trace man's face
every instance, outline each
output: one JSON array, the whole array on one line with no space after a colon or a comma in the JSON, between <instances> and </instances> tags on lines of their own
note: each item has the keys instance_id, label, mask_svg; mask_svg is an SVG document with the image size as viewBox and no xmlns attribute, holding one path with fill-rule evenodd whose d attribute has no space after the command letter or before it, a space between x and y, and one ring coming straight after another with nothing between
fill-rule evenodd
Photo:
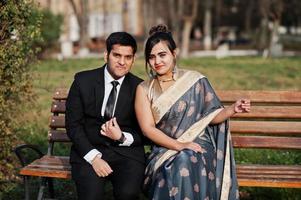
<instances>
[{"instance_id":1,"label":"man's face","mask_svg":"<svg viewBox=\"0 0 301 200\"><path fill-rule=\"evenodd\" d=\"M133 50L131 46L122 46L118 44L112 45L112 49L110 53L105 52L105 61L107 64L108 68L107 68L109 72L114 79L118 79L122 77L127 74L130 70L134 62L135 57L134 56Z\"/></svg>"}]
</instances>

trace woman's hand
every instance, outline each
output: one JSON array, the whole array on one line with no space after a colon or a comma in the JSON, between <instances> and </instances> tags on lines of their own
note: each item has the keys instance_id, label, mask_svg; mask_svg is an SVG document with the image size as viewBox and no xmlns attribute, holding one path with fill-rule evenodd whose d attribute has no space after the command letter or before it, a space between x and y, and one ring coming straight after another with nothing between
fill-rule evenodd
<instances>
[{"instance_id":1,"label":"woman's hand","mask_svg":"<svg viewBox=\"0 0 301 200\"><path fill-rule=\"evenodd\" d=\"M185 150L183 149L188 149L192 150L197 153L197 152L204 153L207 151L198 144L194 142L183 142L185 143L179 142L179 146L178 151Z\"/></svg>"},{"instance_id":2,"label":"woman's hand","mask_svg":"<svg viewBox=\"0 0 301 200\"><path fill-rule=\"evenodd\" d=\"M234 113L237 113L250 112L251 104L250 105L250 100L248 99L240 99L236 101L233 105Z\"/></svg>"},{"instance_id":3,"label":"woman's hand","mask_svg":"<svg viewBox=\"0 0 301 200\"><path fill-rule=\"evenodd\" d=\"M233 104L232 105L225 108L216 116L214 118L210 123L213 124L218 124L223 122L227 119L231 117L236 113L250 112L251 104L249 99L239 99Z\"/></svg>"}]
</instances>

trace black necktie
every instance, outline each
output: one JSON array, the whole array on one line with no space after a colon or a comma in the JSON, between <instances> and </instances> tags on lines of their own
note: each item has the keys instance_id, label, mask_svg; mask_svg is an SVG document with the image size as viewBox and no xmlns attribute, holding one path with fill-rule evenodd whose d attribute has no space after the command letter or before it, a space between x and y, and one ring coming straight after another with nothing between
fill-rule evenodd
<instances>
[{"instance_id":1,"label":"black necktie","mask_svg":"<svg viewBox=\"0 0 301 200\"><path fill-rule=\"evenodd\" d=\"M113 112L116 99L117 93L117 85L120 83L117 81L113 81L110 83L114 86L113 87L109 95L105 109L104 116L104 117L106 120L110 120L113 116Z\"/></svg>"}]
</instances>

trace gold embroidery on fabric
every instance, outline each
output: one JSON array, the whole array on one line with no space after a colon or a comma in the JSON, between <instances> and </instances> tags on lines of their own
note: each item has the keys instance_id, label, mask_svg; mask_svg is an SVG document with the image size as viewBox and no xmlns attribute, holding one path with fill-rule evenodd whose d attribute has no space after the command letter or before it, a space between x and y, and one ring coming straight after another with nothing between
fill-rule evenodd
<instances>
[{"instance_id":1,"label":"gold embroidery on fabric","mask_svg":"<svg viewBox=\"0 0 301 200\"><path fill-rule=\"evenodd\" d=\"M155 122L158 123L161 119L163 116L178 99L191 87L200 79L204 77L204 76L197 72L191 71L186 71L178 80L156 99L153 101L152 108L154 111Z\"/></svg>"},{"instance_id":2,"label":"gold embroidery on fabric","mask_svg":"<svg viewBox=\"0 0 301 200\"><path fill-rule=\"evenodd\" d=\"M210 102L213 98L213 94L210 92L208 92L205 97L205 102Z\"/></svg>"},{"instance_id":3,"label":"gold embroidery on fabric","mask_svg":"<svg viewBox=\"0 0 301 200\"><path fill-rule=\"evenodd\" d=\"M230 189L231 185L231 181L230 164L230 150L229 143L230 133L228 130L227 139L227 144L226 150L224 170L222 186L221 193L221 199L228 199Z\"/></svg>"}]
</instances>

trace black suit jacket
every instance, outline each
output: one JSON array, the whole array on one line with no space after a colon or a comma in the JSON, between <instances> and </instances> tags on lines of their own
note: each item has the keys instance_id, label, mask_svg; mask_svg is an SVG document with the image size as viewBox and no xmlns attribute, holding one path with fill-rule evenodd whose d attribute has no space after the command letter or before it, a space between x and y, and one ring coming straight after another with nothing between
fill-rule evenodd
<instances>
[{"instance_id":1,"label":"black suit jacket","mask_svg":"<svg viewBox=\"0 0 301 200\"><path fill-rule=\"evenodd\" d=\"M86 162L83 158L89 151L95 148L104 154L108 148L124 156L144 163L145 158L142 140L142 134L135 115L134 104L136 89L137 85L143 80L130 73L127 74L121 86L118 97L115 110L115 116L122 131L128 132L133 135L134 141L130 147L114 145L114 142L110 139L100 134L101 125L106 122L101 115L101 111L104 95L104 66L97 69L77 73L71 86L66 103L66 125L67 133L72 142L70 158L70 163L75 163Z\"/></svg>"}]
</instances>

